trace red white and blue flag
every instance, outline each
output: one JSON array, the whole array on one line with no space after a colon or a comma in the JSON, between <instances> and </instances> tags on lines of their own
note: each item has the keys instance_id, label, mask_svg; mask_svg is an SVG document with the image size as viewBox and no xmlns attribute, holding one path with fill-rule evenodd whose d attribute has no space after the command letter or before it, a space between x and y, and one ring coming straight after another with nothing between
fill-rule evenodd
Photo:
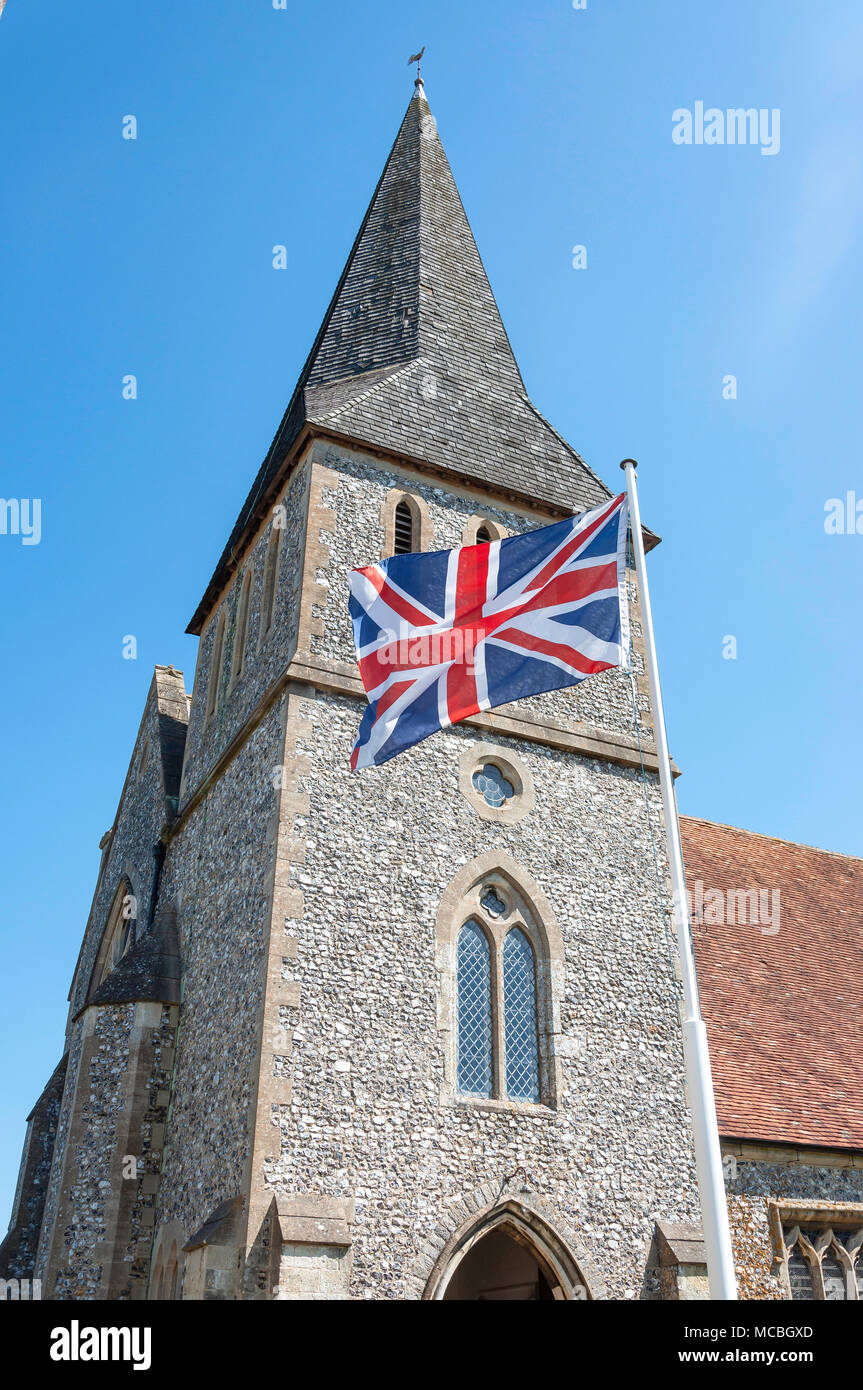
<instances>
[{"instance_id":1,"label":"red white and blue flag","mask_svg":"<svg viewBox=\"0 0 863 1390\"><path fill-rule=\"evenodd\" d=\"M445 552L401 554L351 572L349 602L359 671L369 700L351 757L352 769L381 764L435 732L485 710L543 692L578 684L589 676L613 667L628 667L629 637L625 590L627 513L625 493L589 511L528 533Z\"/></svg>"}]
</instances>

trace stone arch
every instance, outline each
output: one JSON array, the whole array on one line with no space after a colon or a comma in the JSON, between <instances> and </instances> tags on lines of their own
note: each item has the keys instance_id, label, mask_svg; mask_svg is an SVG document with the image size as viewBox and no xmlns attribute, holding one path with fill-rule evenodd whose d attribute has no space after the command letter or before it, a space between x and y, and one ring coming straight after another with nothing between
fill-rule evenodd
<instances>
[{"instance_id":1,"label":"stone arch","mask_svg":"<svg viewBox=\"0 0 863 1390\"><path fill-rule=\"evenodd\" d=\"M498 523L483 515L475 514L468 519L463 532L463 545L473 545L485 541L485 543L503 540L507 534L505 528ZM477 534L482 531L486 533L484 537Z\"/></svg>"},{"instance_id":2,"label":"stone arch","mask_svg":"<svg viewBox=\"0 0 863 1390\"><path fill-rule=\"evenodd\" d=\"M148 1299L152 1301L182 1299L183 1274L185 1262L182 1249L185 1239L183 1227L177 1222L169 1222L160 1227L152 1249Z\"/></svg>"},{"instance_id":3,"label":"stone arch","mask_svg":"<svg viewBox=\"0 0 863 1390\"><path fill-rule=\"evenodd\" d=\"M530 1250L554 1290L553 1296L562 1301L592 1301L605 1296L605 1287L599 1271L581 1246L577 1237L560 1217L548 1211L537 1196L523 1188L516 1190L505 1182L501 1188L488 1184L456 1202L444 1216L433 1235L424 1245L408 1283L408 1295L427 1301L442 1301L458 1267L471 1250L490 1233L500 1230Z\"/></svg>"},{"instance_id":4,"label":"stone arch","mask_svg":"<svg viewBox=\"0 0 863 1390\"><path fill-rule=\"evenodd\" d=\"M511 855L501 851L491 851L478 856L462 868L443 892L436 919L436 966L440 981L439 1031L442 1035L444 1066L443 1102L457 1102L457 1044L456 955L459 932L469 918L483 919L479 900L489 887L504 892L509 909L503 922L507 931L514 925L522 925L533 947L536 964L537 1010L540 1037L541 1097L546 1106L555 1106L560 1089L558 1046L560 1031L560 1002L563 994L565 963L563 939L554 913L543 891ZM472 1103L511 1108L526 1102L495 1100Z\"/></svg>"},{"instance_id":5,"label":"stone arch","mask_svg":"<svg viewBox=\"0 0 863 1390\"><path fill-rule=\"evenodd\" d=\"M406 505L411 512L414 536L414 552L432 550L434 542L433 523L428 505L423 497L398 487L389 490L383 500L381 511L381 521L384 532L384 538L381 555L382 560L395 554L395 536L396 508L401 504Z\"/></svg>"}]
</instances>

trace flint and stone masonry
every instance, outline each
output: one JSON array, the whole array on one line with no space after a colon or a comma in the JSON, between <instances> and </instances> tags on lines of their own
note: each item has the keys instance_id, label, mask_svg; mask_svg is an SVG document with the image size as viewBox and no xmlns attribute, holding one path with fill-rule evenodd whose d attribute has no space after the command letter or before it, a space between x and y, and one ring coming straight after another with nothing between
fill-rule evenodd
<instances>
[{"instance_id":1,"label":"flint and stone masonry","mask_svg":"<svg viewBox=\"0 0 863 1390\"><path fill-rule=\"evenodd\" d=\"M164 1298L224 1300L509 1298L573 1300L705 1297L707 1284L681 1050L677 965L668 925L667 864L635 577L631 574L633 668L490 711L436 735L380 768L353 775L348 762L363 706L347 610L347 572L392 550L397 500L409 498L421 549L438 550L525 531L598 503L612 494L528 399L420 82L283 421L188 629L201 638L192 696L175 668L157 666L113 825L101 841L102 861L71 989L65 1053L31 1116L2 1274L42 1280L43 1297L66 1300ZM457 1072L456 944L461 927L484 912L522 923L534 950L539 1099L478 1098L460 1093ZM745 1294L788 1297L771 1200L861 1201L860 1167L796 1167L791 1183L776 1167L743 1160L729 1191ZM503 773L512 794L495 806L477 788L473 775L490 762Z\"/></svg>"}]
</instances>

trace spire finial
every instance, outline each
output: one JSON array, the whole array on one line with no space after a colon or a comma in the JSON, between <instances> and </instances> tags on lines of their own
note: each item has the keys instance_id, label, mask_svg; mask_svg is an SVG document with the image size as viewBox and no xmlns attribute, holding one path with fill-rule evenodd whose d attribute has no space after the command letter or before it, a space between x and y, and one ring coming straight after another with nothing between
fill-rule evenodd
<instances>
[{"instance_id":1,"label":"spire finial","mask_svg":"<svg viewBox=\"0 0 863 1390\"><path fill-rule=\"evenodd\" d=\"M408 60L409 64L417 62L417 76L415 80L415 86L419 87L423 86L421 75L421 61L425 51L425 45L416 53L410 56Z\"/></svg>"}]
</instances>

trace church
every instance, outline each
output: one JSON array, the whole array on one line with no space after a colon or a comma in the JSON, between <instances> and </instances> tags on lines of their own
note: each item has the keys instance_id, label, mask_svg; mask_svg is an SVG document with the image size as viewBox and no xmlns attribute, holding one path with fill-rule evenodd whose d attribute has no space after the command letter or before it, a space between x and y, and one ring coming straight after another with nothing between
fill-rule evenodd
<instances>
[{"instance_id":1,"label":"church","mask_svg":"<svg viewBox=\"0 0 863 1390\"><path fill-rule=\"evenodd\" d=\"M671 935L661 802L635 572L629 571L633 667L473 716L379 767L351 773L348 762L364 705L347 606L348 571L396 553L443 550L519 534L601 504L613 493L530 401L419 80L298 384L187 630L201 639L191 694L172 665L156 667L112 825L100 843L101 863L70 991L64 1052L30 1115L0 1275L53 1300L669 1300L707 1297L705 1259L681 1046L678 964ZM863 861L687 817L682 825L702 1005L708 1029L739 1296L752 1299L863 1300Z\"/></svg>"}]
</instances>

